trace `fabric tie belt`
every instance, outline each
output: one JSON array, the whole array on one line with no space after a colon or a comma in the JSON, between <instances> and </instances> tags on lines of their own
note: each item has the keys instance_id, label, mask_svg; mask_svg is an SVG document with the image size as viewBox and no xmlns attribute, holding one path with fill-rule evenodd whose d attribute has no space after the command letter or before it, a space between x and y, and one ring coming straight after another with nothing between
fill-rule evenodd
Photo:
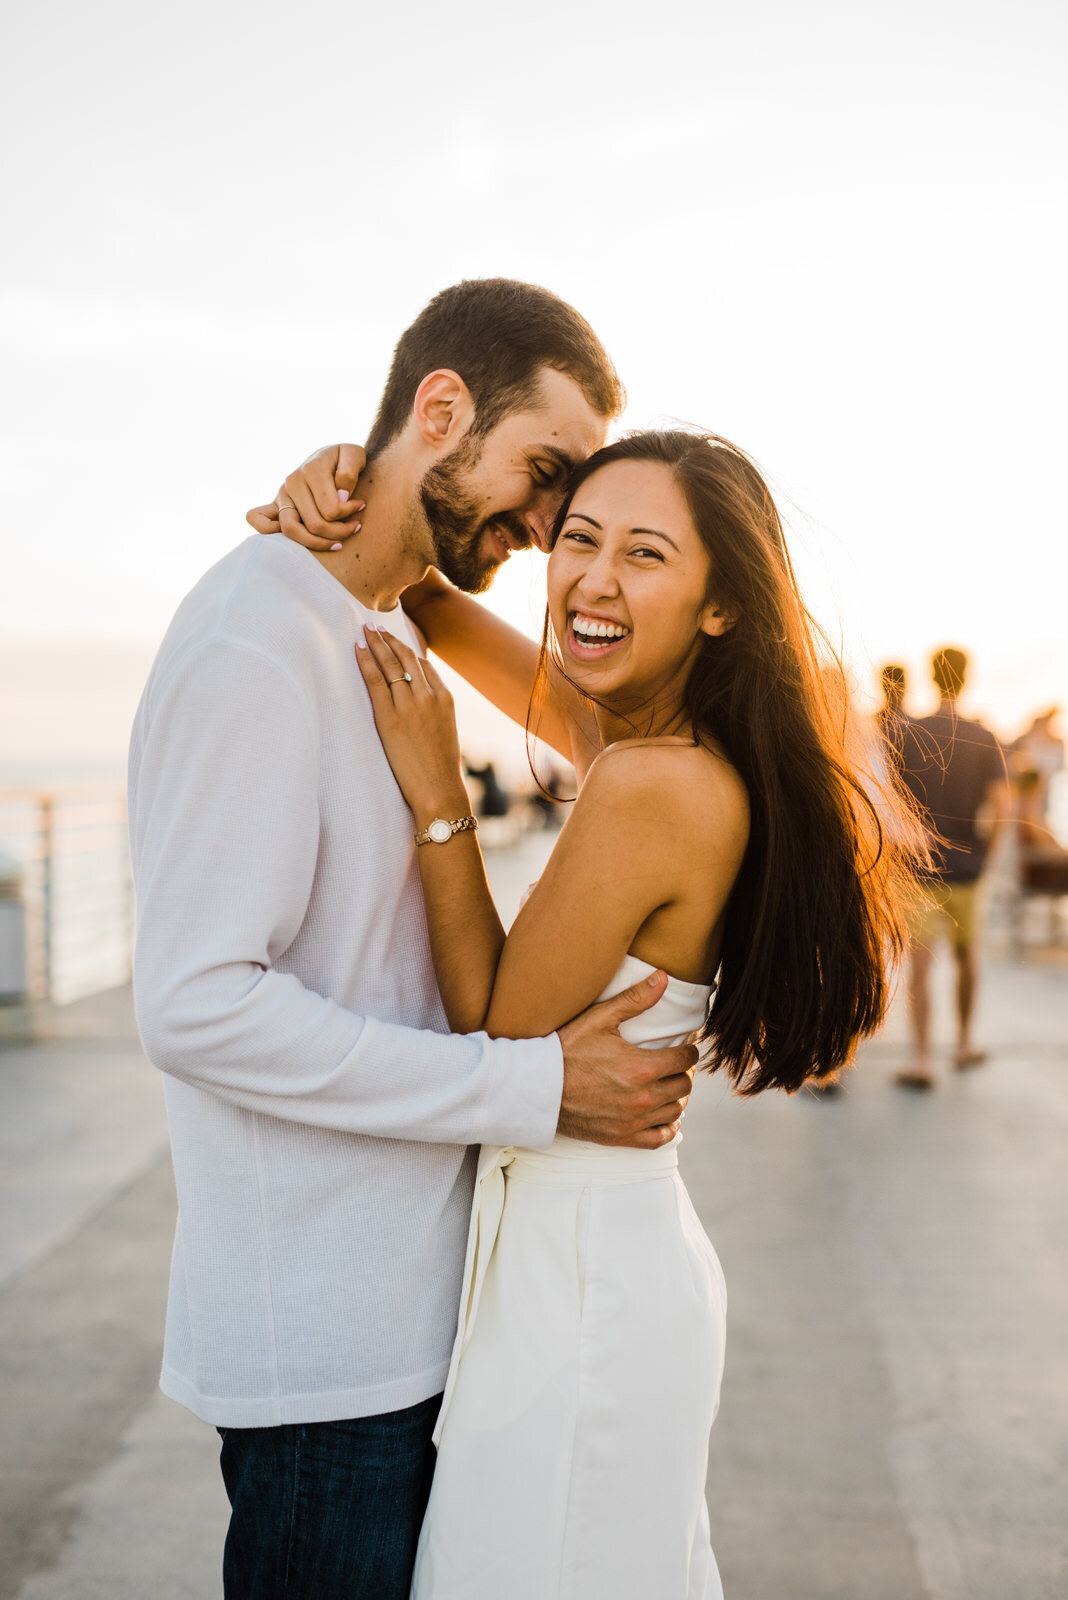
<instances>
[{"instance_id":1,"label":"fabric tie belt","mask_svg":"<svg viewBox=\"0 0 1068 1600\"><path fill-rule=\"evenodd\" d=\"M560 1137L546 1150L538 1151L515 1146L483 1147L478 1165L467 1251L458 1330L434 1438L437 1445L455 1385L462 1356L470 1342L485 1281L500 1228L506 1193L506 1173L517 1181L550 1187L595 1187L651 1181L668 1177L678 1168L677 1139L655 1152L605 1146Z\"/></svg>"}]
</instances>

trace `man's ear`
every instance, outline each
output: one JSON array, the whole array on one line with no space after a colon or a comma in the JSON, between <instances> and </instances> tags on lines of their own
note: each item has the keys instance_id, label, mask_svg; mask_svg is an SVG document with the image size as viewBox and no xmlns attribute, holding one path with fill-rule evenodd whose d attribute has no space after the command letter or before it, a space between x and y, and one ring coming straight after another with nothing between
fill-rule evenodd
<instances>
[{"instance_id":1,"label":"man's ear","mask_svg":"<svg viewBox=\"0 0 1068 1600\"><path fill-rule=\"evenodd\" d=\"M699 625L700 630L710 636L721 636L734 626L736 618L720 608L717 602L712 602L707 605L702 613Z\"/></svg>"},{"instance_id":2,"label":"man's ear","mask_svg":"<svg viewBox=\"0 0 1068 1600\"><path fill-rule=\"evenodd\" d=\"M468 388L459 374L449 369L439 369L428 374L421 382L416 392L413 408L413 416L422 439L436 450L444 445L451 449L468 430L474 419L474 404Z\"/></svg>"}]
</instances>

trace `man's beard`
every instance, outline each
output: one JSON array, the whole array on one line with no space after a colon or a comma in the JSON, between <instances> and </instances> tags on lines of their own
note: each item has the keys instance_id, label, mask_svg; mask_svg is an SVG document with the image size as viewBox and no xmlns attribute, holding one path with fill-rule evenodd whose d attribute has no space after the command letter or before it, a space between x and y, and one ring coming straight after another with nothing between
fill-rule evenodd
<instances>
[{"instance_id":1,"label":"man's beard","mask_svg":"<svg viewBox=\"0 0 1068 1600\"><path fill-rule=\"evenodd\" d=\"M426 471L420 485L420 500L432 538L435 566L457 587L469 593L482 593L490 586L500 563L482 553L483 536L488 528L495 527L508 532L516 543L525 548L532 542L529 531L515 513L504 512L488 519L483 519L467 488L467 477L477 464L482 454L482 442L467 435L452 453Z\"/></svg>"}]
</instances>

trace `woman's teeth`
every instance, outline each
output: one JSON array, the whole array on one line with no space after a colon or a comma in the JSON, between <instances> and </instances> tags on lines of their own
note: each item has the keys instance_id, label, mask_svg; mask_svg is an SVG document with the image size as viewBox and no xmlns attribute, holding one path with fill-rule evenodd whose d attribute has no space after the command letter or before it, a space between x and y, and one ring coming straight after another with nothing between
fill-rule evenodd
<instances>
[{"instance_id":1,"label":"woman's teeth","mask_svg":"<svg viewBox=\"0 0 1068 1600\"><path fill-rule=\"evenodd\" d=\"M572 620L572 629L578 643L585 645L596 645L624 638L630 631L619 624L591 619L575 617Z\"/></svg>"}]
</instances>

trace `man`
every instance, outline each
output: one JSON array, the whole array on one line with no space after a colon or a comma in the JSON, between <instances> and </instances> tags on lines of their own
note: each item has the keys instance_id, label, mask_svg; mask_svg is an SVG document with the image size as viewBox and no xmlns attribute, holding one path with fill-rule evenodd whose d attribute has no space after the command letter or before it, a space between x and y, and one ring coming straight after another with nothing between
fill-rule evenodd
<instances>
[{"instance_id":1,"label":"man","mask_svg":"<svg viewBox=\"0 0 1068 1600\"><path fill-rule=\"evenodd\" d=\"M482 588L511 549L544 537L568 468L599 445L622 396L613 368L585 321L547 291L499 280L463 284L436 297L401 339L371 437L360 538L317 556L284 538L249 538L208 573L182 604L160 650L135 721L130 764L131 833L139 912L134 991L147 1054L164 1072L180 1207L161 1386L219 1430L232 1516L224 1560L226 1599L404 1600L432 1462L430 1437L455 1331L476 1143L546 1146L557 1132L652 1149L672 1138L690 1087L693 1047L647 1052L623 1044L617 1025L659 998L660 981L590 1011L548 1040L514 1041L448 1036L432 969L415 849L441 849L469 819L449 817L442 841L418 839L382 751L352 651L367 621L414 641L397 597L433 564L468 589Z\"/></svg>"},{"instance_id":2,"label":"man","mask_svg":"<svg viewBox=\"0 0 1068 1600\"><path fill-rule=\"evenodd\" d=\"M898 729L903 714L906 689L906 674L904 666L890 663L883 666L880 673L880 684L883 696L883 704L876 713L876 722L883 744L891 755L896 753Z\"/></svg>"},{"instance_id":3,"label":"man","mask_svg":"<svg viewBox=\"0 0 1068 1600\"><path fill-rule=\"evenodd\" d=\"M911 915L909 929L909 994L914 1056L909 1068L895 1075L898 1085L923 1091L933 1087L930 1059L930 968L938 937L949 937L955 959L957 1036L954 1063L959 1071L980 1065L986 1053L974 1047L971 1031L977 982L978 897L980 882L997 827L1007 813L1004 759L995 736L979 722L960 716L957 703L965 682L967 658L959 649L945 647L932 658L932 675L941 699L936 713L918 720L898 712L894 740L898 753L898 777L918 804L930 831L932 870L924 903ZM984 835L979 822L985 809L994 813L990 830Z\"/></svg>"}]
</instances>

